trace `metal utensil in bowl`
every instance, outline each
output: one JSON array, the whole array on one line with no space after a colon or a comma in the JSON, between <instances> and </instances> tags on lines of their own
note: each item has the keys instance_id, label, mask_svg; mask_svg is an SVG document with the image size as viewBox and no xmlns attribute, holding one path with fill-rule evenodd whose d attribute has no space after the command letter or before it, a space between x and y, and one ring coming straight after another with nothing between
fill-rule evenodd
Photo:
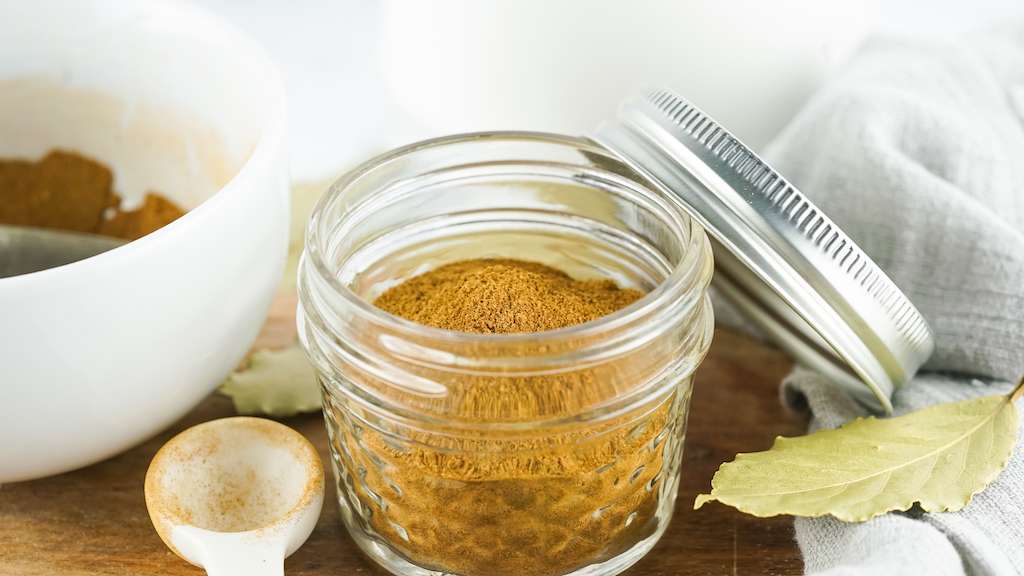
<instances>
[{"instance_id":1,"label":"metal utensil in bowl","mask_svg":"<svg viewBox=\"0 0 1024 576\"><path fill-rule=\"evenodd\" d=\"M0 278L15 276L35 272L81 260L123 245L125 240L90 234L38 228L0 225Z\"/></svg>"}]
</instances>

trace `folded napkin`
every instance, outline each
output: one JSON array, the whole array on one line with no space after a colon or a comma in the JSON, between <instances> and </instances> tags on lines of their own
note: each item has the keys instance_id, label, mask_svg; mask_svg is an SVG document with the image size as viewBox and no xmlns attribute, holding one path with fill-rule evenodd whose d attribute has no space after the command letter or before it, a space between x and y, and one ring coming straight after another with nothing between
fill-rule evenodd
<instances>
[{"instance_id":1,"label":"folded napkin","mask_svg":"<svg viewBox=\"0 0 1024 576\"><path fill-rule=\"evenodd\" d=\"M938 42L880 39L869 42L842 72L819 94L765 151L770 161L838 223L914 301L936 332L936 351L919 376L895 394L894 405L898 414L934 404L1007 391L1024 370L1024 177L1024 21L977 37ZM999 575L1024 574L1024 461L1020 436L1012 459L1001 476L960 513L891 513L862 524L848 524L830 518L796 519L796 533L808 573L833 576L859 574ZM783 382L783 401L812 412L812 428L833 427L867 412L821 376L799 368Z\"/></svg>"}]
</instances>

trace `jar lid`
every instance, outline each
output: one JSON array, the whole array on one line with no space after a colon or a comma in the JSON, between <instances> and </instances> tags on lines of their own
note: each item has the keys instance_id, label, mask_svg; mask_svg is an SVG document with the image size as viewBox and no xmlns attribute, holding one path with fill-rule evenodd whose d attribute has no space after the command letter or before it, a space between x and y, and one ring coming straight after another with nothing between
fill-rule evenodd
<instances>
[{"instance_id":1,"label":"jar lid","mask_svg":"<svg viewBox=\"0 0 1024 576\"><path fill-rule=\"evenodd\" d=\"M893 390L909 380L933 351L933 335L923 316L875 263L815 205L740 141L692 104L668 91L657 90L623 103L615 120L601 125L591 137L621 158L659 190L679 201L687 212L705 227L713 239L716 266L714 286L797 360L825 374L831 380L874 409L892 412L891 397Z\"/></svg>"}]
</instances>

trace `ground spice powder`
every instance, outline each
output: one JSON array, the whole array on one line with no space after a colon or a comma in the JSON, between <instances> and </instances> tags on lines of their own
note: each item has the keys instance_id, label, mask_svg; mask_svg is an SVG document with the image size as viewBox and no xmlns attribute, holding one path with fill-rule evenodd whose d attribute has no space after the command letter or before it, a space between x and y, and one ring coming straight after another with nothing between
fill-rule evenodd
<instances>
[{"instance_id":1,"label":"ground spice powder","mask_svg":"<svg viewBox=\"0 0 1024 576\"><path fill-rule=\"evenodd\" d=\"M462 261L450 264L411 279L385 292L373 304L390 313L425 325L472 333L514 333L546 331L579 324L602 317L628 305L643 295L637 290L621 289L611 280L575 280L563 272L542 264L508 259Z\"/></svg>"},{"instance_id":2,"label":"ground spice powder","mask_svg":"<svg viewBox=\"0 0 1024 576\"><path fill-rule=\"evenodd\" d=\"M655 532L663 483L678 465L682 426L681 393L675 392L624 414L599 422L538 431L535 435L468 434L367 424L329 398L324 411L338 433L332 437L343 467L349 502L366 530L381 536L410 561L446 573L469 575L559 575L614 557ZM576 280L561 271L541 264L507 259L457 261L408 280L384 292L374 303L385 311L416 322L446 329L480 333L538 332L570 326L605 316L639 299L641 291L619 288L610 280ZM630 371L622 365L602 370L586 368L560 374L503 377L466 376L450 384L444 410L464 423L569 416L615 392L604 383Z\"/></svg>"},{"instance_id":3,"label":"ground spice powder","mask_svg":"<svg viewBox=\"0 0 1024 576\"><path fill-rule=\"evenodd\" d=\"M136 239L160 228L184 214L183 210L159 194L151 193L147 194L142 205L134 210L123 210L121 197L113 191L113 174L106 166L78 154L64 151L52 151L38 162L16 159L0 159L0 224L58 229L67 231L98 234L130 240Z\"/></svg>"}]
</instances>

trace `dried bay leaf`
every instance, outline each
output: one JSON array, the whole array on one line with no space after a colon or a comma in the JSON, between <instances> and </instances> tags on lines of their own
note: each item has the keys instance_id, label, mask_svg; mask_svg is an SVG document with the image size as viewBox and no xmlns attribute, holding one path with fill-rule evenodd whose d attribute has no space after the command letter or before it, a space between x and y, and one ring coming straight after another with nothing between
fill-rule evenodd
<instances>
[{"instance_id":1,"label":"dried bay leaf","mask_svg":"<svg viewBox=\"0 0 1024 576\"><path fill-rule=\"evenodd\" d=\"M890 511L907 510L917 502L926 511L953 511L961 509L1003 471L1016 441L1018 414L1013 402L1024 393L1024 381L1009 395L992 396L933 406L895 418L860 418L834 430L822 430L806 436L791 438L778 437L769 451L739 454L733 462L723 464L713 477L711 493L697 496L695 510L713 499L758 517L788 514L803 516L832 515L844 521L863 521Z\"/></svg>"},{"instance_id":2,"label":"dried bay leaf","mask_svg":"<svg viewBox=\"0 0 1024 576\"><path fill-rule=\"evenodd\" d=\"M230 397L239 414L264 414L276 417L287 417L299 413L319 410L321 405L321 394L315 371L298 343L280 350L261 350L252 354L246 367L231 374L221 386L220 392Z\"/></svg>"}]
</instances>

